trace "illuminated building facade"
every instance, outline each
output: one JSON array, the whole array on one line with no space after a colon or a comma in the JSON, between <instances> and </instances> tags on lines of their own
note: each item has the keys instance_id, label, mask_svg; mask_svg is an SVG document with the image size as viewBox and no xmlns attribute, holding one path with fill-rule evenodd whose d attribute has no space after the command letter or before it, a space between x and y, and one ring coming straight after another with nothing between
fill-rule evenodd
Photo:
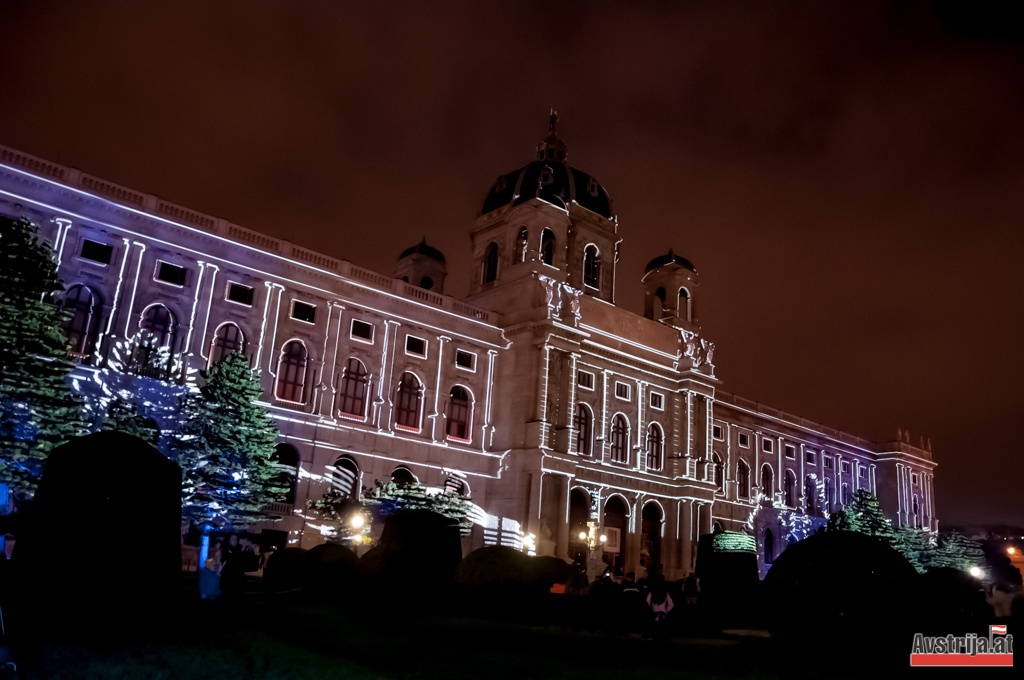
<instances>
[{"instance_id":1,"label":"illuminated building facade","mask_svg":"<svg viewBox=\"0 0 1024 680\"><path fill-rule=\"evenodd\" d=\"M152 383L180 390L180 366L202 369L231 349L243 349L260 372L267 406L280 429L280 464L295 470L294 496L273 509L286 517L273 526L307 548L320 542L332 528L306 510L306 498L317 498L331 485L351 494L377 480L416 480L435 490L466 495L479 509L469 547L530 537L539 553L571 558L587 549L579 535L593 521L605 536L604 559L628 572L659 564L670 579L693 570L698 537L719 528L754 534L762 567L864 487L875 493L895 523L936 529L931 449L900 440L879 445L719 390L712 344L697 323L699 289L696 267L673 251L652 259L642 280L646 305L642 316L615 305L619 225L608 194L595 178L571 166L553 122L533 161L495 181L470 232L474 273L468 297L445 295L446 259L424 241L400 254L394 273L381 274L8 148L0 147L0 213L33 219L57 252L79 382L94 386L113 370L139 385ZM123 350L142 334L151 340L148 349ZM154 346L177 361L153 361Z\"/></svg>"}]
</instances>

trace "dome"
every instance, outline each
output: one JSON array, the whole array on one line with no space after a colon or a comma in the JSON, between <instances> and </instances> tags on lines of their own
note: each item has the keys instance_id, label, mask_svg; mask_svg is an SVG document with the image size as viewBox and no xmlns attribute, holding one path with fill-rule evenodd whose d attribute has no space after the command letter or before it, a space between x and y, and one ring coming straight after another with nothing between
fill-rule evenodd
<instances>
[{"instance_id":1,"label":"dome","mask_svg":"<svg viewBox=\"0 0 1024 680\"><path fill-rule=\"evenodd\" d=\"M400 260L406 257L417 253L438 261L445 264L447 260L441 251L426 244L425 237L419 243L402 251L398 259Z\"/></svg>"},{"instance_id":2,"label":"dome","mask_svg":"<svg viewBox=\"0 0 1024 680\"><path fill-rule=\"evenodd\" d=\"M569 165L567 161L566 145L556 133L557 113L552 111L547 138L538 146L537 159L514 171L500 176L486 196L480 214L486 214L504 206L521 204L536 197L564 209L572 202L610 220L614 218L611 199L606 191L594 177Z\"/></svg>"},{"instance_id":3,"label":"dome","mask_svg":"<svg viewBox=\"0 0 1024 680\"><path fill-rule=\"evenodd\" d=\"M687 269L696 273L694 265L687 259L677 255L670 249L668 253L657 257L651 260L647 265L645 269L645 274L653 270L671 263L675 263Z\"/></svg>"}]
</instances>

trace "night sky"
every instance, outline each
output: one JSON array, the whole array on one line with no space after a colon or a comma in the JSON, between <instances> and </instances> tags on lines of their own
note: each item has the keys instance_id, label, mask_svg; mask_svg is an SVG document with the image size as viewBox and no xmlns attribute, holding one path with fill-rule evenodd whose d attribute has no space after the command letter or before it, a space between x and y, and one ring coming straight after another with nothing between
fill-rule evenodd
<instances>
[{"instance_id":1,"label":"night sky","mask_svg":"<svg viewBox=\"0 0 1024 680\"><path fill-rule=\"evenodd\" d=\"M1024 278L1019 262L1024 244L1024 37L1015 18L994 8L968 11L956 3L788 2L737 3L373 2L312 1L109 3L6 0L0 8L0 143L388 274L399 251L424 237L449 257L448 294L465 295L469 281L468 233L494 178L527 163L546 132L549 108L557 109L571 164L597 177L612 195L622 238L617 302L639 313L643 265L671 247L695 263L702 281L696 296L701 333L716 343L715 362L723 389L876 441L895 439L897 426L933 441L939 522L1024 522L1022 419Z\"/></svg>"}]
</instances>

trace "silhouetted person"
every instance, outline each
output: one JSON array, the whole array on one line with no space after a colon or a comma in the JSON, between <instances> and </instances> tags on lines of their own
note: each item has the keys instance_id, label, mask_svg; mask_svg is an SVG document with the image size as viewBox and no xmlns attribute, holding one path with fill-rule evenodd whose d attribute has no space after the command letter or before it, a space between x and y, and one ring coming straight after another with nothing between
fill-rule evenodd
<instances>
[{"instance_id":1,"label":"silhouetted person","mask_svg":"<svg viewBox=\"0 0 1024 680\"><path fill-rule=\"evenodd\" d=\"M221 595L221 591L219 585L221 577L217 570L217 562L212 558L206 560L204 567L199 570L198 577L198 588L201 599L215 599Z\"/></svg>"},{"instance_id":2,"label":"silhouetted person","mask_svg":"<svg viewBox=\"0 0 1024 680\"><path fill-rule=\"evenodd\" d=\"M246 555L239 546L237 535L231 534L222 549L224 554L224 562L220 574L220 588L224 595L229 597L239 595L244 588L245 578L245 563Z\"/></svg>"},{"instance_id":3,"label":"silhouetted person","mask_svg":"<svg viewBox=\"0 0 1024 680\"><path fill-rule=\"evenodd\" d=\"M662 639L666 634L666 627L668 616L674 607L674 602L669 594L663 577L659 574L649 580L649 590L646 601L650 611L649 627L646 635L647 639Z\"/></svg>"}]
</instances>

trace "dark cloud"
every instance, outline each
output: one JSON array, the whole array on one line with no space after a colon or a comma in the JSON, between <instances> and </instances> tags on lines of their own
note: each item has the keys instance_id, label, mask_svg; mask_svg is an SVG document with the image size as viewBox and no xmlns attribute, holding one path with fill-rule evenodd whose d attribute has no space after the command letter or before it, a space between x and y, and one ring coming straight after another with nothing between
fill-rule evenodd
<instances>
[{"instance_id":1,"label":"dark cloud","mask_svg":"<svg viewBox=\"0 0 1024 680\"><path fill-rule=\"evenodd\" d=\"M618 301L636 310L640 305L639 277L647 260L671 246L694 261L703 277L698 302L703 331L714 341L723 388L873 439L891 438L898 426L932 438L938 460L937 497L942 520L1007 520L1024 524L1024 505L1014 483L1021 470L1016 389L1024 377L1018 344L1024 329L1024 278L1016 261L1022 248L1024 88L1019 24L998 6L941 2L453 3L205 2L173 3L11 2L3 10L0 70L6 104L0 108L0 142L382 271L389 271L399 250L425 236L449 256L451 293L460 294L468 286L467 234L493 178L527 161L544 131L549 107L558 108L571 162L600 178L614 198L624 239Z\"/></svg>"}]
</instances>

